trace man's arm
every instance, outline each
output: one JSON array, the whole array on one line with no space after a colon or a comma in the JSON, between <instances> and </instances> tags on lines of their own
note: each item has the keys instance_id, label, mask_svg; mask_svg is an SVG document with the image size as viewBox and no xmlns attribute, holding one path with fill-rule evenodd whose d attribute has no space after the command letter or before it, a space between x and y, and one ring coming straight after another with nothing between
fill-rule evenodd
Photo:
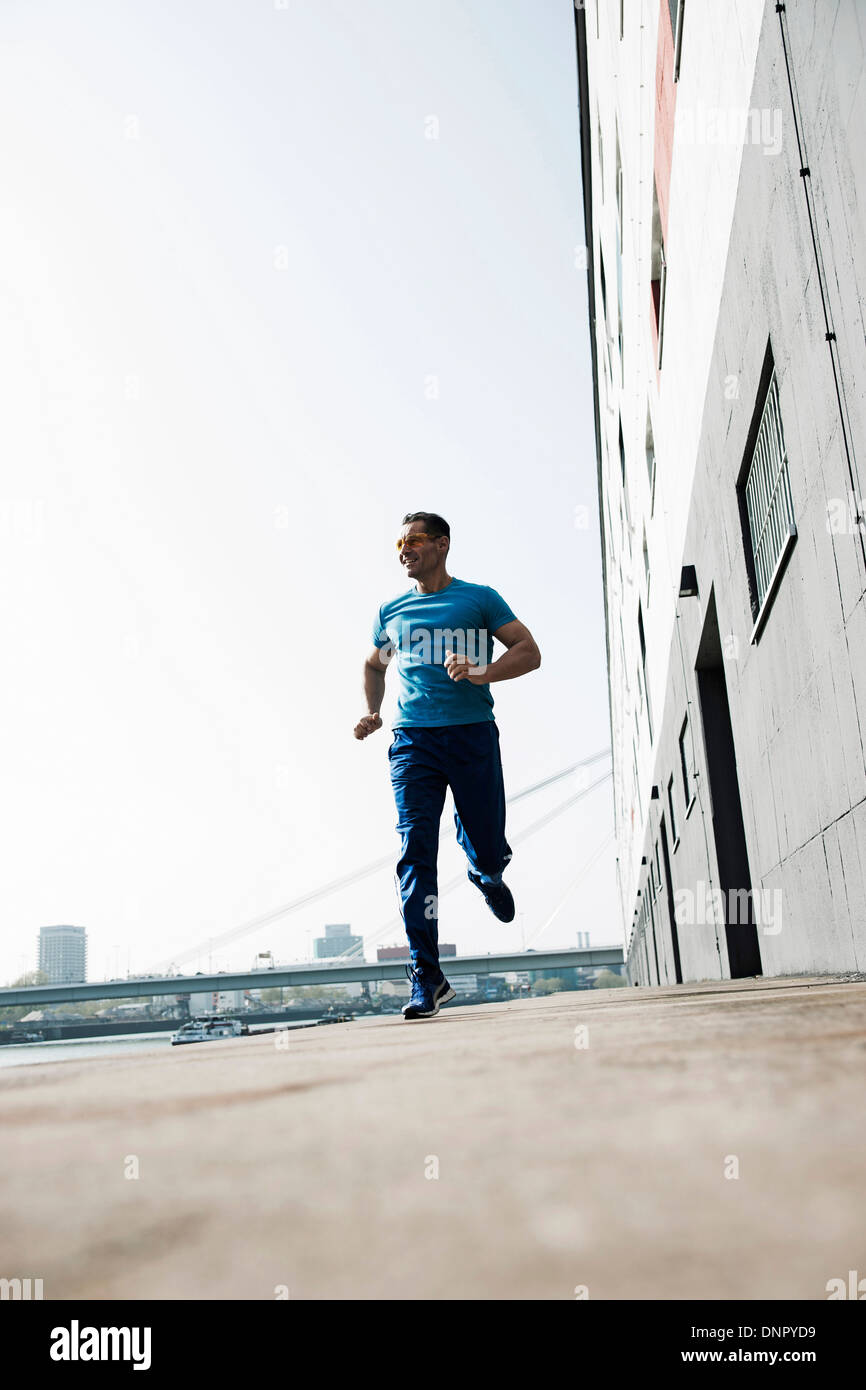
<instances>
[{"instance_id":1,"label":"man's arm","mask_svg":"<svg viewBox=\"0 0 866 1390\"><path fill-rule=\"evenodd\" d=\"M529 629L519 620L515 619L500 627L492 635L509 650L485 667L478 667L466 659L450 652L446 653L445 667L453 680L467 679L474 684L485 684L514 678L538 668L541 663L540 651Z\"/></svg>"},{"instance_id":2,"label":"man's arm","mask_svg":"<svg viewBox=\"0 0 866 1390\"><path fill-rule=\"evenodd\" d=\"M362 739L383 726L379 713L385 692L385 674L391 656L384 656L384 652L388 651L388 647L382 649L374 647L365 662L364 669L364 692L368 713L359 720L354 729L355 738Z\"/></svg>"}]
</instances>

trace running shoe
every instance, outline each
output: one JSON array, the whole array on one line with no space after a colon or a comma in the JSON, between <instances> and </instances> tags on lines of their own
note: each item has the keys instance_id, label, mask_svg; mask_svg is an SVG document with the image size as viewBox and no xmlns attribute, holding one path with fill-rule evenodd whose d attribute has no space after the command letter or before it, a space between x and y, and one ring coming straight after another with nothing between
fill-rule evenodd
<instances>
[{"instance_id":1,"label":"running shoe","mask_svg":"<svg viewBox=\"0 0 866 1390\"><path fill-rule=\"evenodd\" d=\"M407 965L407 976L412 982L411 1000L401 1009L405 1020L432 1018L443 1004L455 997L456 993L442 973L437 981L431 983L421 971Z\"/></svg>"},{"instance_id":2,"label":"running shoe","mask_svg":"<svg viewBox=\"0 0 866 1390\"><path fill-rule=\"evenodd\" d=\"M505 883L501 881L497 884L483 882L480 875L469 869L468 876L471 882L479 889L491 911L497 919L503 922L511 922L515 916L515 906L513 897L510 890Z\"/></svg>"}]
</instances>

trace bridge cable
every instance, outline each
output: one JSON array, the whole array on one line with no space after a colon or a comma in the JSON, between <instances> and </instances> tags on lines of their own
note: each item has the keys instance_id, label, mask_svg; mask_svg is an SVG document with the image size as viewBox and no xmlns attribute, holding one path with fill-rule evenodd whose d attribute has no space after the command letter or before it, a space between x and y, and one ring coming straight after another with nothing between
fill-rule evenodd
<instances>
[{"instance_id":1,"label":"bridge cable","mask_svg":"<svg viewBox=\"0 0 866 1390\"><path fill-rule=\"evenodd\" d=\"M580 801L593 790L608 780L612 774L608 771L589 786L574 795L516 834L510 836L510 840L516 845L525 841ZM349 961L361 955L366 947L374 945L383 935L403 925L402 917L398 915L391 918L381 927L371 934L364 935L361 947L353 947L333 960ZM438 897L440 899L466 881L466 873L464 869L452 878L439 890Z\"/></svg>"},{"instance_id":2,"label":"bridge cable","mask_svg":"<svg viewBox=\"0 0 866 1390\"><path fill-rule=\"evenodd\" d=\"M345 875L335 878L289 902L234 927L197 945L172 956L163 966L180 964L212 952L214 948L224 947L262 927L332 894L350 886L387 867L393 867L395 855L393 851ZM536 792L609 755L610 749L606 748L506 798L506 804L511 805ZM442 834L447 837L457 833L453 824Z\"/></svg>"}]
</instances>

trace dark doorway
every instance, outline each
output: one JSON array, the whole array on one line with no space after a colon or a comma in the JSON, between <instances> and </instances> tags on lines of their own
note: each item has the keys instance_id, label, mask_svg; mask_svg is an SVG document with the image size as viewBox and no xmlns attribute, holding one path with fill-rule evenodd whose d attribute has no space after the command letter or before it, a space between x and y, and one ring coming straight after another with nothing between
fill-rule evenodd
<instances>
[{"instance_id":1,"label":"dark doorway","mask_svg":"<svg viewBox=\"0 0 866 1390\"><path fill-rule=\"evenodd\" d=\"M682 975L677 926L674 909L674 899L669 850L665 821L663 813L660 820L660 831L665 881L665 893L667 902L675 971L676 983L682 983Z\"/></svg>"},{"instance_id":2,"label":"dark doorway","mask_svg":"<svg viewBox=\"0 0 866 1390\"><path fill-rule=\"evenodd\" d=\"M754 916L750 872L739 789L736 760L714 591L712 589L695 665L707 763L713 828L721 889L725 907L725 932L731 978L758 976L762 971L758 934Z\"/></svg>"},{"instance_id":3,"label":"dark doorway","mask_svg":"<svg viewBox=\"0 0 866 1390\"><path fill-rule=\"evenodd\" d=\"M648 929L651 935L653 950L653 956L655 964L656 980L657 986L662 984L656 936L655 923L655 918L651 901L648 889L644 889L647 895L646 899L647 907L647 923Z\"/></svg>"}]
</instances>

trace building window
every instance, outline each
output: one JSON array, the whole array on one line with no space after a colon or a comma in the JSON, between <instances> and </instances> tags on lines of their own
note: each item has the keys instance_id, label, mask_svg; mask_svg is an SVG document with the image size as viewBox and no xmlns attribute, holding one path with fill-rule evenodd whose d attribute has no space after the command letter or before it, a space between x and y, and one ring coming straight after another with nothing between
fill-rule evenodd
<instances>
[{"instance_id":1,"label":"building window","mask_svg":"<svg viewBox=\"0 0 866 1390\"><path fill-rule=\"evenodd\" d=\"M672 773L667 785L667 795L670 819L672 840L673 848L676 848L679 839L677 830L673 796L674 784L674 778Z\"/></svg>"},{"instance_id":2,"label":"building window","mask_svg":"<svg viewBox=\"0 0 866 1390\"><path fill-rule=\"evenodd\" d=\"M616 161L615 178L616 185L615 190L617 214L617 233L621 247L623 237L623 175L620 145L617 122L615 150Z\"/></svg>"},{"instance_id":3,"label":"building window","mask_svg":"<svg viewBox=\"0 0 866 1390\"><path fill-rule=\"evenodd\" d=\"M650 517L653 513L654 503L654 494L656 470L656 460L653 433L649 408L647 406L645 442L645 452L650 494Z\"/></svg>"},{"instance_id":4,"label":"building window","mask_svg":"<svg viewBox=\"0 0 866 1390\"><path fill-rule=\"evenodd\" d=\"M787 456L780 410L778 385L771 351L768 346L757 404L738 490L753 617L755 621L752 640L756 640L778 586L784 566L797 535L790 487Z\"/></svg>"},{"instance_id":5,"label":"building window","mask_svg":"<svg viewBox=\"0 0 866 1390\"><path fill-rule=\"evenodd\" d=\"M688 716L686 714L679 737L679 746L685 807L687 816L694 795L693 780L690 769L687 745L688 721Z\"/></svg>"},{"instance_id":6,"label":"building window","mask_svg":"<svg viewBox=\"0 0 866 1390\"><path fill-rule=\"evenodd\" d=\"M666 263L664 243L656 183L653 179L653 205L651 243L651 285L652 307L655 335L657 339L657 367L661 370L662 360L665 296L666 286Z\"/></svg>"},{"instance_id":7,"label":"building window","mask_svg":"<svg viewBox=\"0 0 866 1390\"><path fill-rule=\"evenodd\" d=\"M683 14L685 0L668 0L674 50L673 81L677 82L679 76L682 40Z\"/></svg>"},{"instance_id":8,"label":"building window","mask_svg":"<svg viewBox=\"0 0 866 1390\"><path fill-rule=\"evenodd\" d=\"M653 735L652 719L646 674L646 645L641 606L639 601L638 606L638 628L640 655L640 675L642 679L643 694L646 704L648 727L650 740L652 743Z\"/></svg>"},{"instance_id":9,"label":"building window","mask_svg":"<svg viewBox=\"0 0 866 1390\"><path fill-rule=\"evenodd\" d=\"M600 282L601 286L602 320L604 335L604 347L609 383L609 397L613 390L613 375L611 355L610 338L608 326L607 291L607 282L605 270L604 251L599 247Z\"/></svg>"},{"instance_id":10,"label":"building window","mask_svg":"<svg viewBox=\"0 0 866 1390\"><path fill-rule=\"evenodd\" d=\"M650 567L648 551L648 544L645 525L644 524L642 547L644 566L646 593L647 605L649 604L650 586Z\"/></svg>"},{"instance_id":11,"label":"building window","mask_svg":"<svg viewBox=\"0 0 866 1390\"><path fill-rule=\"evenodd\" d=\"M621 513L624 525L624 537L623 550L625 550L627 536L628 552L631 559L631 529L632 525L630 517L626 465L626 457L622 424L622 419L620 415L619 422L618 444L621 469L622 501Z\"/></svg>"},{"instance_id":12,"label":"building window","mask_svg":"<svg viewBox=\"0 0 866 1390\"><path fill-rule=\"evenodd\" d=\"M623 163L620 156L620 133L617 127L616 138L616 292L617 314L617 335L619 335L620 355L620 386L626 381L626 368L623 363Z\"/></svg>"}]
</instances>

